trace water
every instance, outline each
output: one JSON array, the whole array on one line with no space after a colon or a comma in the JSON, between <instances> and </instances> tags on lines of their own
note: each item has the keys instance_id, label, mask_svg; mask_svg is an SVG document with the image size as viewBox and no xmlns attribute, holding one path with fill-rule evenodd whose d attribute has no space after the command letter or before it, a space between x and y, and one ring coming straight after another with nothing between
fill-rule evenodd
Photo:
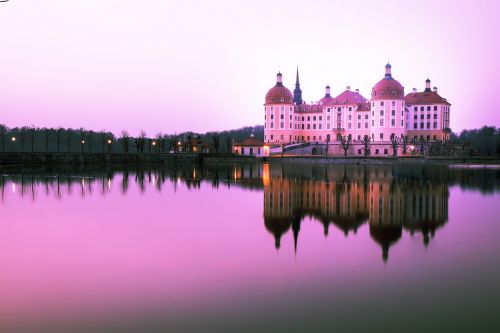
<instances>
[{"instance_id":1,"label":"water","mask_svg":"<svg viewBox=\"0 0 500 333\"><path fill-rule=\"evenodd\" d=\"M46 170L0 169L0 329L4 332L23 330L37 332L144 331L241 331L306 332L325 331L442 332L499 331L500 324L500 168L405 165L252 165L217 166L174 165L155 169L106 170Z\"/></svg>"}]
</instances>

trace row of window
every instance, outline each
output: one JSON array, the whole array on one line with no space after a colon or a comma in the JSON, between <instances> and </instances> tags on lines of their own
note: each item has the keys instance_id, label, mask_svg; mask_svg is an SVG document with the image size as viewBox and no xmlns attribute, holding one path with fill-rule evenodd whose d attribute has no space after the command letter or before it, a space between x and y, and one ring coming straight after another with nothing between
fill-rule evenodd
<instances>
[{"instance_id":1,"label":"row of window","mask_svg":"<svg viewBox=\"0 0 500 333\"><path fill-rule=\"evenodd\" d=\"M426 123L427 127L424 127L425 123L423 122L421 122L420 125L420 129L424 129L425 128L430 129L430 124L432 123L428 122ZM436 129L438 128L437 122L433 122L433 128ZM413 129L418 129L418 123L414 123Z\"/></svg>"}]
</instances>

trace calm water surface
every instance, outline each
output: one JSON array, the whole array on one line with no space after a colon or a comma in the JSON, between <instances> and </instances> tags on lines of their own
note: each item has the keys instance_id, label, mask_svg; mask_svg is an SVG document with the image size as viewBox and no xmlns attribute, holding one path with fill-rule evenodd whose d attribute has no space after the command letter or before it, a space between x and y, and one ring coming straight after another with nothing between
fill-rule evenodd
<instances>
[{"instance_id":1,"label":"calm water surface","mask_svg":"<svg viewBox=\"0 0 500 333\"><path fill-rule=\"evenodd\" d=\"M316 331L451 332L500 332L500 168L396 165L264 165L212 166L175 165L154 169L106 170L45 170L0 169L0 330L5 331L63 332L116 331L261 331L312 332Z\"/></svg>"}]
</instances>

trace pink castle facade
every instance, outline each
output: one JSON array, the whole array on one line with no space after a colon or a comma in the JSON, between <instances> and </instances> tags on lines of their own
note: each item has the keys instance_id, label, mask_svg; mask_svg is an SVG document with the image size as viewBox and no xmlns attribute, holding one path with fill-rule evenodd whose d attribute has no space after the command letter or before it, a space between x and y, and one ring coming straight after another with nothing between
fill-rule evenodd
<instances>
[{"instance_id":1,"label":"pink castle facade","mask_svg":"<svg viewBox=\"0 0 500 333\"><path fill-rule=\"evenodd\" d=\"M351 155L363 154L359 146L366 135L369 139L372 146L379 147L369 155L390 155L391 137L401 139L405 137L414 142L426 141L444 141L449 139L450 127L450 103L439 95L436 87L431 91L429 78L427 79L425 90L419 93L414 88L412 93L405 95L403 86L392 77L391 64L386 64L384 77L373 86L370 100L361 95L357 89L353 91L348 87L336 97L331 97L329 85L326 89L325 96L313 104L307 104L302 101L298 72L294 93L283 85L282 74L278 72L276 85L267 92L264 105L265 119L264 142L271 144L286 144L303 142L318 143L334 143L343 139L352 141Z\"/></svg>"}]
</instances>

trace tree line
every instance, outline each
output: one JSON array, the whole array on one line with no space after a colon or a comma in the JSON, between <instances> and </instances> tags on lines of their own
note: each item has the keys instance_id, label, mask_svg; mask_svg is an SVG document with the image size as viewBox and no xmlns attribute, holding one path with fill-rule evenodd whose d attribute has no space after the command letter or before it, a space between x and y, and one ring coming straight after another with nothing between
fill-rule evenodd
<instances>
[{"instance_id":1,"label":"tree line","mask_svg":"<svg viewBox=\"0 0 500 333\"><path fill-rule=\"evenodd\" d=\"M104 130L98 131L88 130L84 128L75 129L69 128L38 128L30 126L10 128L0 123L0 152L53 153L164 153L176 151L176 143L194 140L212 145L216 152L224 153L231 152L233 143L247 138L252 134L259 139L263 140L263 126L251 126L225 131L215 131L204 133L198 133L189 131L177 134L168 134L158 133L152 136L141 130L138 136L131 136L125 129L117 136L110 132Z\"/></svg>"}]
</instances>

